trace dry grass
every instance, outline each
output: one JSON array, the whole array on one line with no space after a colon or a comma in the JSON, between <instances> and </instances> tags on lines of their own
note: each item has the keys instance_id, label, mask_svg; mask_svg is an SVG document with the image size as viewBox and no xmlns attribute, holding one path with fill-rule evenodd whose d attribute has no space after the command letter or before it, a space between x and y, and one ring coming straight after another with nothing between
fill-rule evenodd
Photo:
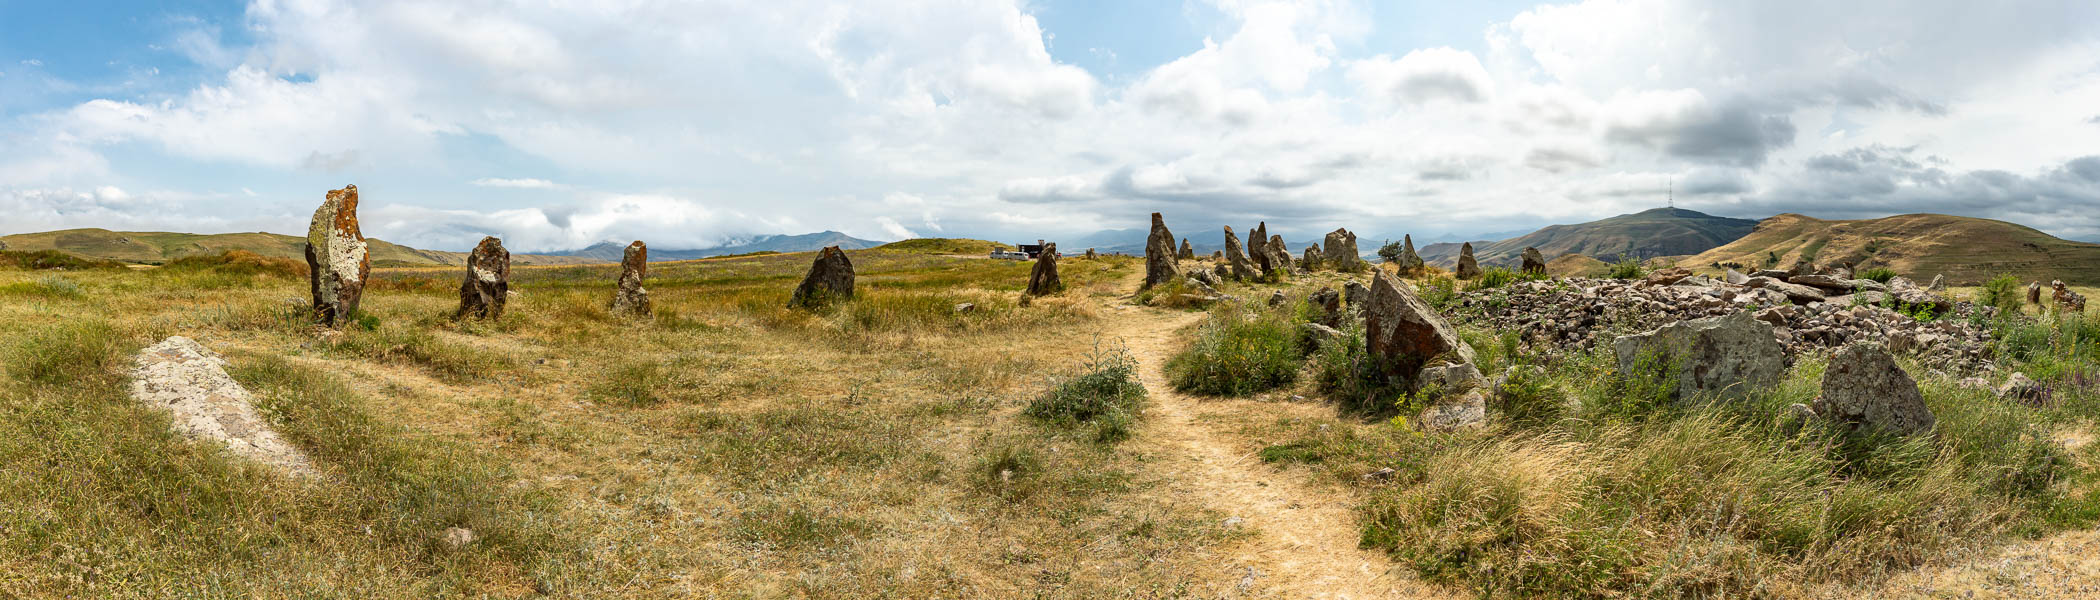
<instances>
[{"instance_id":1,"label":"dry grass","mask_svg":"<svg viewBox=\"0 0 2100 600\"><path fill-rule=\"evenodd\" d=\"M1160 596L1227 586L1227 574L1200 564L1224 533L1210 512L1145 493L1154 484L1128 450L1095 441L1096 431L1042 426L1019 411L1050 388L1049 376L1079 372L1099 328L1100 306L1141 264L1130 258L1065 261L1066 293L1018 305L1029 264L855 250L860 289L856 301L815 313L784 308L809 254L772 255L651 265L652 320L607 316L613 267L517 267L509 311L498 321L455 323L456 269L381 270L363 300L364 325L323 337L303 322L304 281L234 264L62 274L0 269L0 338L10 340L0 379L0 452L9 465L0 492L0 597L357 597L1039 597ZM215 448L174 439L162 419L125 401L122 375L130 351L176 333L230 354L237 376L264 397L264 411L331 473L324 483L302 484L237 464ZM470 527L483 539L456 551L435 541L445 526Z\"/></svg>"}]
</instances>

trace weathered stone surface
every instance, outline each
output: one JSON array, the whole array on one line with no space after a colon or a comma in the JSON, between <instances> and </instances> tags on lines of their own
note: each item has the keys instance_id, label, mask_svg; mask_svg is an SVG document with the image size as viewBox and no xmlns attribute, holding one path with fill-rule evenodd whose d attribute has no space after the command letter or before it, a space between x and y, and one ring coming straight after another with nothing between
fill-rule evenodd
<instances>
[{"instance_id":1,"label":"weathered stone surface","mask_svg":"<svg viewBox=\"0 0 2100 600\"><path fill-rule=\"evenodd\" d=\"M305 257L309 268L309 279L313 308L316 317L323 325L334 327L348 321L357 309L370 269L367 241L360 232L357 210L359 199L356 185L349 185L342 189L329 191L312 217L306 241Z\"/></svg>"},{"instance_id":2,"label":"weathered stone surface","mask_svg":"<svg viewBox=\"0 0 2100 600\"><path fill-rule=\"evenodd\" d=\"M1348 306L1360 309L1363 302L1369 298L1370 288L1360 282L1351 280L1343 286L1342 297Z\"/></svg>"},{"instance_id":3,"label":"weathered stone surface","mask_svg":"<svg viewBox=\"0 0 2100 600\"><path fill-rule=\"evenodd\" d=\"M1456 393L1463 390L1487 387L1488 383L1485 377L1472 362L1456 362L1424 367L1417 375L1414 382L1418 390L1438 386L1447 393Z\"/></svg>"},{"instance_id":4,"label":"weathered stone surface","mask_svg":"<svg viewBox=\"0 0 2100 600\"><path fill-rule=\"evenodd\" d=\"M1772 326L1756 319L1748 313L1737 311L1724 316L1676 322L1645 333L1621 336L1613 342L1618 371L1629 376L1640 376L1643 359L1661 361L1648 366L1664 368L1666 381L1673 386L1673 394L1679 397L1696 394L1709 394L1732 399L1744 397L1752 390L1776 384L1785 369L1785 347L1775 339Z\"/></svg>"},{"instance_id":5,"label":"weathered stone surface","mask_svg":"<svg viewBox=\"0 0 2100 600\"><path fill-rule=\"evenodd\" d=\"M1325 235L1321 244L1324 254L1322 263L1337 270L1353 271L1359 268L1362 263L1357 246L1355 234L1343 228L1338 229Z\"/></svg>"},{"instance_id":6,"label":"weathered stone surface","mask_svg":"<svg viewBox=\"0 0 2100 600\"><path fill-rule=\"evenodd\" d=\"M452 550L461 550L476 541L478 537L472 530L460 527L449 527L440 534L440 540L446 547Z\"/></svg>"},{"instance_id":7,"label":"weathered stone surface","mask_svg":"<svg viewBox=\"0 0 2100 600\"><path fill-rule=\"evenodd\" d=\"M1257 226L1249 231L1244 249L1253 263L1262 274L1267 275L1276 268L1271 263L1273 256L1267 251L1268 238L1265 222L1260 222Z\"/></svg>"},{"instance_id":8,"label":"weathered stone surface","mask_svg":"<svg viewBox=\"0 0 2100 600\"><path fill-rule=\"evenodd\" d=\"M1849 292L1854 287L1850 279L1842 279L1828 275L1813 274L1788 278L1788 283L1813 287L1827 292L1844 293Z\"/></svg>"},{"instance_id":9,"label":"weathered stone surface","mask_svg":"<svg viewBox=\"0 0 2100 600\"><path fill-rule=\"evenodd\" d=\"M1732 268L1728 268L1724 274L1724 282L1734 285L1743 285L1749 280L1748 276Z\"/></svg>"},{"instance_id":10,"label":"weathered stone surface","mask_svg":"<svg viewBox=\"0 0 2100 600\"><path fill-rule=\"evenodd\" d=\"M1822 394L1811 403L1814 412L1822 418L1857 426L1871 426L1903 434L1928 433L1936 423L1916 384L1880 344L1871 342L1849 344L1837 352L1826 368L1822 383Z\"/></svg>"},{"instance_id":11,"label":"weathered stone surface","mask_svg":"<svg viewBox=\"0 0 2100 600\"><path fill-rule=\"evenodd\" d=\"M1946 282L1944 274L1937 274L1925 288L1929 291L1944 291L1946 288Z\"/></svg>"},{"instance_id":12,"label":"weathered stone surface","mask_svg":"<svg viewBox=\"0 0 2100 600\"><path fill-rule=\"evenodd\" d=\"M649 316L652 310L648 293L643 284L647 269L647 248L644 242L638 240L633 242L624 250L620 274L617 280L615 294L611 303L611 311L617 314L637 316Z\"/></svg>"},{"instance_id":13,"label":"weathered stone surface","mask_svg":"<svg viewBox=\"0 0 2100 600\"><path fill-rule=\"evenodd\" d=\"M2029 284L2027 291L2027 303L2034 305L2041 305L2041 290L2043 286L2037 281Z\"/></svg>"},{"instance_id":14,"label":"weathered stone surface","mask_svg":"<svg viewBox=\"0 0 2100 600\"><path fill-rule=\"evenodd\" d=\"M1456 277L1463 280L1469 280L1480 276L1481 271L1475 258L1470 241L1462 244L1455 272Z\"/></svg>"},{"instance_id":15,"label":"weathered stone surface","mask_svg":"<svg viewBox=\"0 0 2100 600\"><path fill-rule=\"evenodd\" d=\"M1902 277L1895 277L1888 282L1888 292L1893 299L1911 307L1915 310L1921 307L1936 313L1946 310L1951 305L1944 298L1928 289L1918 285L1914 282Z\"/></svg>"},{"instance_id":16,"label":"weathered stone surface","mask_svg":"<svg viewBox=\"0 0 2100 600\"><path fill-rule=\"evenodd\" d=\"M1045 243L1042 251L1033 267L1025 294L1031 296L1040 296L1058 293L1063 290L1064 286L1058 273L1056 243Z\"/></svg>"},{"instance_id":17,"label":"weathered stone surface","mask_svg":"<svg viewBox=\"0 0 2100 600\"><path fill-rule=\"evenodd\" d=\"M1323 287L1309 297L1310 304L1319 310L1318 322L1329 327L1340 327L1343 317L1343 296L1330 287Z\"/></svg>"},{"instance_id":18,"label":"weathered stone surface","mask_svg":"<svg viewBox=\"0 0 2100 600\"><path fill-rule=\"evenodd\" d=\"M1526 247L1522 253L1521 272L1525 273L1542 275L1546 273L1546 262L1541 252L1534 247Z\"/></svg>"},{"instance_id":19,"label":"weathered stone surface","mask_svg":"<svg viewBox=\"0 0 2100 600\"><path fill-rule=\"evenodd\" d=\"M1304 249L1300 265L1302 269L1311 270L1317 268L1320 263L1320 250L1317 244L1313 244Z\"/></svg>"},{"instance_id":20,"label":"weathered stone surface","mask_svg":"<svg viewBox=\"0 0 2100 600\"><path fill-rule=\"evenodd\" d=\"M1085 251L1084 258L1091 260L1097 258L1097 254L1094 248L1089 248Z\"/></svg>"},{"instance_id":21,"label":"weathered stone surface","mask_svg":"<svg viewBox=\"0 0 2100 600\"><path fill-rule=\"evenodd\" d=\"M2002 399L2018 401L2037 406L2044 404L2050 398L2049 389L2044 385L2021 373L2016 372L2008 378L2005 384L1996 390L1998 396Z\"/></svg>"},{"instance_id":22,"label":"weathered stone surface","mask_svg":"<svg viewBox=\"0 0 2100 600\"><path fill-rule=\"evenodd\" d=\"M1343 338L1343 334L1335 328L1319 323L1303 323L1301 327L1302 342L1307 349L1314 349L1330 341Z\"/></svg>"},{"instance_id":23,"label":"weathered stone surface","mask_svg":"<svg viewBox=\"0 0 2100 600\"><path fill-rule=\"evenodd\" d=\"M1273 291L1266 304L1271 308L1280 307L1288 301L1288 298L1280 291Z\"/></svg>"},{"instance_id":24,"label":"weathered stone surface","mask_svg":"<svg viewBox=\"0 0 2100 600\"><path fill-rule=\"evenodd\" d=\"M1688 269L1680 267L1673 267L1653 271L1644 278L1642 284L1656 286L1664 286L1676 284L1692 276L1692 272Z\"/></svg>"},{"instance_id":25,"label":"weathered stone surface","mask_svg":"<svg viewBox=\"0 0 2100 600\"><path fill-rule=\"evenodd\" d=\"M2064 312L2079 313L2085 311L2085 300L2083 296L2074 292L2060 280L2052 281L2052 298L2058 310Z\"/></svg>"},{"instance_id":26,"label":"weathered stone surface","mask_svg":"<svg viewBox=\"0 0 2100 600\"><path fill-rule=\"evenodd\" d=\"M1380 270L1374 272L1374 280L1364 307L1367 349L1376 366L1388 376L1416 377L1421 368L1440 356L1453 355L1457 362L1472 362L1472 351L1459 340L1454 328L1417 296L1411 285Z\"/></svg>"},{"instance_id":27,"label":"weathered stone surface","mask_svg":"<svg viewBox=\"0 0 2100 600\"><path fill-rule=\"evenodd\" d=\"M1195 255L1191 244L1187 238L1182 238L1180 249L1177 256L1181 259L1194 259Z\"/></svg>"},{"instance_id":28,"label":"weathered stone surface","mask_svg":"<svg viewBox=\"0 0 2100 600\"><path fill-rule=\"evenodd\" d=\"M1753 277L1744 284L1748 287L1768 289L1782 293L1791 301L1798 304L1808 304L1827 300L1827 295L1820 290L1807 286L1793 284L1773 278L1761 277Z\"/></svg>"},{"instance_id":29,"label":"weathered stone surface","mask_svg":"<svg viewBox=\"0 0 2100 600\"><path fill-rule=\"evenodd\" d=\"M295 476L312 477L316 472L308 458L297 448L285 442L253 407L254 397L225 372L227 362L219 355L186 337L174 336L141 351L135 360L130 393L137 402L172 413L172 430L186 438L220 442L236 455L268 465Z\"/></svg>"},{"instance_id":30,"label":"weathered stone surface","mask_svg":"<svg viewBox=\"0 0 2100 600\"><path fill-rule=\"evenodd\" d=\"M1270 255L1270 263L1273 269L1280 270L1287 273L1293 268L1292 261L1283 238L1279 235L1272 235L1266 245L1267 251Z\"/></svg>"},{"instance_id":31,"label":"weathered stone surface","mask_svg":"<svg viewBox=\"0 0 2100 600\"><path fill-rule=\"evenodd\" d=\"M1400 269L1410 272L1424 268L1425 264L1417 252L1411 240L1411 234L1403 234L1403 246L1397 262Z\"/></svg>"},{"instance_id":32,"label":"weathered stone surface","mask_svg":"<svg viewBox=\"0 0 2100 600\"><path fill-rule=\"evenodd\" d=\"M1143 288L1149 288L1179 280L1181 276L1174 243L1175 237L1164 223L1162 213L1151 213L1151 226L1146 248L1146 278Z\"/></svg>"},{"instance_id":33,"label":"weathered stone surface","mask_svg":"<svg viewBox=\"0 0 2100 600\"><path fill-rule=\"evenodd\" d=\"M493 319L501 316L508 297L508 278L510 271L510 255L498 238L487 236L469 253L467 267L460 293L460 305L454 318L472 317Z\"/></svg>"},{"instance_id":34,"label":"weathered stone surface","mask_svg":"<svg viewBox=\"0 0 2100 600\"><path fill-rule=\"evenodd\" d=\"M819 307L832 302L852 299L854 295L855 273L852 265L846 254L837 246L828 246L819 252L805 278L795 291L789 305L792 308L808 308Z\"/></svg>"},{"instance_id":35,"label":"weathered stone surface","mask_svg":"<svg viewBox=\"0 0 2100 600\"><path fill-rule=\"evenodd\" d=\"M1224 226L1225 249L1224 251L1231 278L1241 280L1258 278L1260 273L1256 264L1252 262L1240 247L1240 243L1230 226Z\"/></svg>"},{"instance_id":36,"label":"weathered stone surface","mask_svg":"<svg viewBox=\"0 0 2100 600\"><path fill-rule=\"evenodd\" d=\"M1487 422L1486 405L1486 391L1481 389L1473 389L1458 396L1433 405L1426 408L1418 414L1415 423L1421 430L1431 432L1446 432L1483 427Z\"/></svg>"}]
</instances>

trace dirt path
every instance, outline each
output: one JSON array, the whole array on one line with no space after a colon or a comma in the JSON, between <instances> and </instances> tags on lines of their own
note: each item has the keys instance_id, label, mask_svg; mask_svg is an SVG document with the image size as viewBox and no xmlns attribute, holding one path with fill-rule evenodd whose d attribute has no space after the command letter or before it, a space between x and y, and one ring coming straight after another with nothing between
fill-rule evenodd
<instances>
[{"instance_id":1,"label":"dirt path","mask_svg":"<svg viewBox=\"0 0 2100 600\"><path fill-rule=\"evenodd\" d=\"M1177 350L1174 332L1201 319L1203 314L1135 308L1112 309L1110 335L1122 339L1141 366L1141 378L1150 395L1147 421L1139 437L1152 467L1168 481L1166 492L1238 518L1254 535L1225 550L1242 595L1261 597L1345 599L1443 597L1416 581L1384 555L1358 548L1359 534L1352 495L1340 490L1314 488L1298 474L1270 467L1253 454L1255 450L1203 418L1203 400L1176 393L1169 386L1163 371L1166 360Z\"/></svg>"}]
</instances>

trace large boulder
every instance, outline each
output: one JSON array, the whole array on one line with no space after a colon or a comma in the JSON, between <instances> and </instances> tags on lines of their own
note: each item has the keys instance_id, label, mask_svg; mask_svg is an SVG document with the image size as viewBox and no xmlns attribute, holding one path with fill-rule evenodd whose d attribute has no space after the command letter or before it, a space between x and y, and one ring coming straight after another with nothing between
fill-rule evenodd
<instances>
[{"instance_id":1,"label":"large boulder","mask_svg":"<svg viewBox=\"0 0 2100 600\"><path fill-rule=\"evenodd\" d=\"M1423 431L1436 432L1447 432L1484 427L1487 420L1486 408L1487 392L1483 389L1475 388L1451 398L1432 404L1417 415L1415 425Z\"/></svg>"},{"instance_id":2,"label":"large boulder","mask_svg":"<svg viewBox=\"0 0 2100 600\"><path fill-rule=\"evenodd\" d=\"M1374 280L1364 307L1367 351L1377 368L1387 376L1414 380L1424 366L1441 357L1451 357L1450 362L1473 362L1472 351L1458 337L1455 329L1422 300L1409 284L1383 271L1374 271Z\"/></svg>"},{"instance_id":3,"label":"large boulder","mask_svg":"<svg viewBox=\"0 0 2100 600\"><path fill-rule=\"evenodd\" d=\"M1164 223L1162 213L1151 213L1151 227L1146 250L1146 279L1143 287L1148 288L1173 282L1182 279L1178 263L1177 252L1174 243L1175 238Z\"/></svg>"},{"instance_id":4,"label":"large boulder","mask_svg":"<svg viewBox=\"0 0 2100 600\"><path fill-rule=\"evenodd\" d=\"M2059 311L2074 313L2082 313L2085 308L2085 300L2083 296L2073 291L2063 282L2055 279L2052 283L2052 298Z\"/></svg>"},{"instance_id":5,"label":"large boulder","mask_svg":"<svg viewBox=\"0 0 2100 600\"><path fill-rule=\"evenodd\" d=\"M1323 287L1309 297L1309 303L1320 311L1316 319L1318 323L1330 327L1340 327L1343 316L1343 296L1330 287Z\"/></svg>"},{"instance_id":6,"label":"large boulder","mask_svg":"<svg viewBox=\"0 0 2100 600\"><path fill-rule=\"evenodd\" d=\"M1302 269L1311 270L1317 268L1320 262L1320 250L1318 244L1312 244L1303 249L1303 254L1300 265Z\"/></svg>"},{"instance_id":7,"label":"large boulder","mask_svg":"<svg viewBox=\"0 0 2100 600\"><path fill-rule=\"evenodd\" d=\"M1338 229L1325 235L1321 245L1324 253L1323 263L1337 270L1352 271L1357 270L1362 263L1357 246L1355 234L1343 228Z\"/></svg>"},{"instance_id":8,"label":"large boulder","mask_svg":"<svg viewBox=\"0 0 2100 600\"><path fill-rule=\"evenodd\" d=\"M1526 247L1522 253L1522 262L1521 269L1523 273L1541 275L1546 274L1546 262L1541 252L1534 247Z\"/></svg>"},{"instance_id":9,"label":"large boulder","mask_svg":"<svg viewBox=\"0 0 2100 600\"><path fill-rule=\"evenodd\" d=\"M1925 403L1917 385L1880 344L1872 342L1857 342L1841 348L1827 365L1822 382L1822 394L1810 404L1814 412L1823 418L1855 426L1869 426L1903 434L1928 433L1935 425L1935 418Z\"/></svg>"},{"instance_id":10,"label":"large boulder","mask_svg":"<svg viewBox=\"0 0 2100 600\"><path fill-rule=\"evenodd\" d=\"M1271 256L1270 261L1273 268L1288 272L1293 268L1292 260L1287 248L1286 244L1280 235L1271 235L1266 247Z\"/></svg>"},{"instance_id":11,"label":"large boulder","mask_svg":"<svg viewBox=\"0 0 2100 600\"><path fill-rule=\"evenodd\" d=\"M1766 289L1782 293L1792 302L1805 305L1827 300L1828 296L1821 290L1808 286L1789 283L1775 278L1763 277L1752 277L1744 285L1748 287Z\"/></svg>"},{"instance_id":12,"label":"large boulder","mask_svg":"<svg viewBox=\"0 0 2100 600\"><path fill-rule=\"evenodd\" d=\"M651 303L643 283L647 268L647 248L644 242L638 240L633 242L624 250L620 274L617 280L615 294L610 306L613 313L634 316L648 316L651 312Z\"/></svg>"},{"instance_id":13,"label":"large boulder","mask_svg":"<svg viewBox=\"0 0 2100 600\"><path fill-rule=\"evenodd\" d=\"M454 318L470 317L494 319L501 317L507 298L507 286L510 269L510 255L503 246L500 239L492 236L485 236L470 253L467 259L467 268L460 292L460 304Z\"/></svg>"},{"instance_id":14,"label":"large boulder","mask_svg":"<svg viewBox=\"0 0 2100 600\"><path fill-rule=\"evenodd\" d=\"M1398 267L1404 271L1411 272L1424 268L1425 264L1417 252L1411 240L1411 234L1403 234L1403 245L1397 261Z\"/></svg>"},{"instance_id":15,"label":"large boulder","mask_svg":"<svg viewBox=\"0 0 2100 600\"><path fill-rule=\"evenodd\" d=\"M811 308L818 307L837 301L850 300L854 295L855 274L852 264L844 252L837 246L828 246L820 251L801 284L796 288L789 304L790 308Z\"/></svg>"},{"instance_id":16,"label":"large boulder","mask_svg":"<svg viewBox=\"0 0 2100 600\"><path fill-rule=\"evenodd\" d=\"M367 243L360 230L357 214L358 192L355 185L349 185L342 189L329 191L313 215L306 240L305 257L307 262L313 309L316 317L323 325L333 327L348 321L357 309L370 269Z\"/></svg>"},{"instance_id":17,"label":"large boulder","mask_svg":"<svg viewBox=\"0 0 2100 600\"><path fill-rule=\"evenodd\" d=\"M1180 259L1191 260L1195 259L1195 255L1192 246L1187 238L1182 238L1180 248L1177 257Z\"/></svg>"},{"instance_id":18,"label":"large boulder","mask_svg":"<svg viewBox=\"0 0 2100 600\"><path fill-rule=\"evenodd\" d=\"M1224 252L1231 278L1244 280L1258 278L1260 273L1256 264L1252 262L1242 249L1239 241L1230 226L1223 226L1225 248Z\"/></svg>"},{"instance_id":19,"label":"large boulder","mask_svg":"<svg viewBox=\"0 0 2100 600\"><path fill-rule=\"evenodd\" d=\"M1643 366L1664 368L1665 383L1671 387L1673 396L1708 394L1731 399L1742 398L1753 390L1777 383L1785 369L1785 347L1776 340L1772 326L1753 317L1750 313L1738 311L1727 315L1676 322L1644 333L1621 336L1613 341L1618 371L1627 376L1642 376ZM1651 360L1660 362L1642 364Z\"/></svg>"},{"instance_id":20,"label":"large boulder","mask_svg":"<svg viewBox=\"0 0 2100 600\"><path fill-rule=\"evenodd\" d=\"M171 413L173 430L183 437L221 443L237 456L263 463L286 473L307 478L317 475L308 458L297 448L285 442L254 407L254 397L225 371L226 359L188 338L176 335L142 350L135 359L130 394L139 403Z\"/></svg>"},{"instance_id":21,"label":"large boulder","mask_svg":"<svg viewBox=\"0 0 2100 600\"><path fill-rule=\"evenodd\" d=\"M1481 272L1469 241L1462 244L1455 272L1456 277L1463 280L1469 280L1481 276Z\"/></svg>"},{"instance_id":22,"label":"large boulder","mask_svg":"<svg viewBox=\"0 0 2100 600\"><path fill-rule=\"evenodd\" d=\"M1064 289L1057 268L1057 252L1055 243L1045 243L1032 270L1025 294L1029 296L1038 296L1056 293Z\"/></svg>"}]
</instances>

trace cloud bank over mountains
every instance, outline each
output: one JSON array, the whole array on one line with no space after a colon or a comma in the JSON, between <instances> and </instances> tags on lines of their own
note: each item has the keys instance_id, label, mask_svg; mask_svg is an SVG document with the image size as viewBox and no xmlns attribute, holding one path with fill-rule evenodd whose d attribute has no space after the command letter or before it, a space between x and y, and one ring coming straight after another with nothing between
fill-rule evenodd
<instances>
[{"instance_id":1,"label":"cloud bank over mountains","mask_svg":"<svg viewBox=\"0 0 2100 600\"><path fill-rule=\"evenodd\" d=\"M128 75L123 84L62 86L34 56L0 56L0 82L39 82L75 97L31 110L0 100L0 233L67 227L209 231L299 231L324 190L355 182L366 195L367 234L423 247L458 248L495 233L522 251L574 248L609 239L646 239L658 247L707 246L742 235L834 229L868 239L945 234L1019 238L1137 227L1154 210L1235 222L1265 220L1292 240L1341 225L1367 232L1482 232L1587 220L1654 207L1672 189L1680 207L1751 218L1786 211L1838 218L1932 211L2007 219L2073 238L2100 234L2100 5L2083 2L1718 2L1603 0L1528 8L1482 23L1471 44L1422 46L1389 30L1395 8L1338 1L1274 2L1223 0L1201 6L1213 35L1167 61L1125 74L1094 73L1058 56L1113 49L1059 47L1030 4L1016 0L897 2L348 3L323 0L257 0L233 23L184 22L156 46L208 76L190 81Z\"/></svg>"}]
</instances>

